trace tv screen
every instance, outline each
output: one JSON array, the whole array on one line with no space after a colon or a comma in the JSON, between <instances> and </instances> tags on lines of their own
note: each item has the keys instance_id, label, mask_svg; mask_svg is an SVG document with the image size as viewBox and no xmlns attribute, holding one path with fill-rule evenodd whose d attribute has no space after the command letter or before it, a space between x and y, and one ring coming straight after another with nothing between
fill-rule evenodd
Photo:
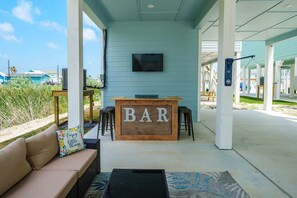
<instances>
[{"instance_id":1,"label":"tv screen","mask_svg":"<svg viewBox=\"0 0 297 198\"><path fill-rule=\"evenodd\" d=\"M147 72L156 71L163 71L163 54L132 54L132 71L136 71L134 72L141 71Z\"/></svg>"}]
</instances>

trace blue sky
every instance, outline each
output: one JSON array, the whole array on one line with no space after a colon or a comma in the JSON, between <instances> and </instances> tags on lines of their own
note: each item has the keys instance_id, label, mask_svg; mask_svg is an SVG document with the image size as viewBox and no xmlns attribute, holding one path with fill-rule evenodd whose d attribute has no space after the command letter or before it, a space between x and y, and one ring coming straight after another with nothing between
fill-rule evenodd
<instances>
[{"instance_id":1,"label":"blue sky","mask_svg":"<svg viewBox=\"0 0 297 198\"><path fill-rule=\"evenodd\" d=\"M0 71L7 74L7 61L10 60L10 65L17 67L17 73L21 73L31 69L42 70L56 70L58 64L60 68L67 67L67 37L66 0L0 0ZM84 68L87 69L87 74L91 75L95 78L99 75L101 70L100 57L100 30L84 13Z\"/></svg>"}]
</instances>

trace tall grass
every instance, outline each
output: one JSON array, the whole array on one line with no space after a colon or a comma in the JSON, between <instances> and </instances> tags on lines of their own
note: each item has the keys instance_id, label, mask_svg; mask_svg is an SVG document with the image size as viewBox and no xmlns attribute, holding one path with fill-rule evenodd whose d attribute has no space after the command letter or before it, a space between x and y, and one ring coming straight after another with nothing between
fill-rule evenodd
<instances>
[{"instance_id":1,"label":"tall grass","mask_svg":"<svg viewBox=\"0 0 297 198\"><path fill-rule=\"evenodd\" d=\"M50 86L45 85L33 84L30 79L24 78L16 78L10 80L8 84L4 85L1 85L0 106L0 130L15 125L21 124L29 121L47 116L53 113L53 99L51 96L51 90Z\"/></svg>"},{"instance_id":2,"label":"tall grass","mask_svg":"<svg viewBox=\"0 0 297 198\"><path fill-rule=\"evenodd\" d=\"M29 121L45 117L53 114L53 103L52 90L57 90L61 89L61 86L54 86L39 84L35 84L28 78L12 78L8 84L2 85L0 83L0 131L8 127L25 123ZM67 111L67 97L59 97L59 110L61 114ZM95 90L94 100L96 101L100 100L100 90ZM87 102L89 100L84 100Z\"/></svg>"}]
</instances>

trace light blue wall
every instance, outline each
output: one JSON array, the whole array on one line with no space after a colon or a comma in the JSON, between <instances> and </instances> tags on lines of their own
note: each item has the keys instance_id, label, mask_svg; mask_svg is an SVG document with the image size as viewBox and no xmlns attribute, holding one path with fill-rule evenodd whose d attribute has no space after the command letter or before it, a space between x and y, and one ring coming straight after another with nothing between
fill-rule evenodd
<instances>
[{"instance_id":1,"label":"light blue wall","mask_svg":"<svg viewBox=\"0 0 297 198\"><path fill-rule=\"evenodd\" d=\"M265 62L265 49L266 51L265 45L265 41L244 41L242 44L242 56L255 55L256 55L255 60L251 61L249 65L263 64L264 66ZM293 38L274 44L274 60L289 60L294 59L297 55L297 38ZM242 62L242 66L243 65L247 64L247 60L243 61Z\"/></svg>"},{"instance_id":2,"label":"light blue wall","mask_svg":"<svg viewBox=\"0 0 297 198\"><path fill-rule=\"evenodd\" d=\"M105 106L114 105L114 101L110 99L115 96L125 96L132 99L137 94L159 95L160 98L171 96L179 96L185 98L178 105L185 105L192 109L193 119L196 121L198 80L197 76L198 72L198 36L197 31L192 28L192 23L188 22L117 22L112 24L108 30L107 71L107 88L104 89L104 102ZM163 53L164 63L163 72L132 72L132 53Z\"/></svg>"},{"instance_id":3,"label":"light blue wall","mask_svg":"<svg viewBox=\"0 0 297 198\"><path fill-rule=\"evenodd\" d=\"M33 83L39 84L42 83L49 81L49 76L48 75L44 75L40 77L34 77L30 76L31 79Z\"/></svg>"},{"instance_id":4,"label":"light blue wall","mask_svg":"<svg viewBox=\"0 0 297 198\"><path fill-rule=\"evenodd\" d=\"M249 62L249 60L250 59L245 59L241 61L242 66L246 66L249 63L249 65L253 66L257 64L264 64L265 60L265 41L246 41L242 42L242 50L241 55L242 57L246 56L255 55L255 58Z\"/></svg>"},{"instance_id":5,"label":"light blue wall","mask_svg":"<svg viewBox=\"0 0 297 198\"><path fill-rule=\"evenodd\" d=\"M2 83L6 82L6 78L4 76L0 75L0 83Z\"/></svg>"},{"instance_id":6,"label":"light blue wall","mask_svg":"<svg viewBox=\"0 0 297 198\"><path fill-rule=\"evenodd\" d=\"M275 60L286 60L291 59L297 57L297 37L287 40L275 44Z\"/></svg>"}]
</instances>

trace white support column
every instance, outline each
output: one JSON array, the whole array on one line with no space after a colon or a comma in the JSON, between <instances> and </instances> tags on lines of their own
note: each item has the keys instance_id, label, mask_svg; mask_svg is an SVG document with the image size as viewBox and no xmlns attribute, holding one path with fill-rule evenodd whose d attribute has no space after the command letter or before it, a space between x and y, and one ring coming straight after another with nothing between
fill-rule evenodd
<instances>
[{"instance_id":1,"label":"white support column","mask_svg":"<svg viewBox=\"0 0 297 198\"><path fill-rule=\"evenodd\" d=\"M216 135L215 142L216 146L220 149L232 149L232 141L233 119L233 112L232 108L233 104L233 86L225 86L224 82L225 66L225 58L234 58L235 32L236 4L236 0L219 0L219 24L218 57L218 70L217 99L216 124Z\"/></svg>"},{"instance_id":2,"label":"white support column","mask_svg":"<svg viewBox=\"0 0 297 198\"><path fill-rule=\"evenodd\" d=\"M83 34L82 30L83 0L67 0L67 27L68 49L68 58L67 56L68 62L68 128L73 127L79 125L83 128L83 120L84 122L83 115Z\"/></svg>"},{"instance_id":3,"label":"white support column","mask_svg":"<svg viewBox=\"0 0 297 198\"><path fill-rule=\"evenodd\" d=\"M242 94L245 95L246 93L246 75L247 71L246 73L247 68L243 68L242 77Z\"/></svg>"},{"instance_id":4,"label":"white support column","mask_svg":"<svg viewBox=\"0 0 297 198\"><path fill-rule=\"evenodd\" d=\"M210 64L210 80L209 84L210 82L209 87L209 91L214 91L213 86L213 77L214 79L213 74L214 76L213 68L213 64L214 63Z\"/></svg>"},{"instance_id":5,"label":"white support column","mask_svg":"<svg viewBox=\"0 0 297 198\"><path fill-rule=\"evenodd\" d=\"M274 84L275 82L274 87L274 99L278 100L280 99L281 85L280 73L281 67L283 63L283 61L277 61L275 62L274 75Z\"/></svg>"},{"instance_id":6,"label":"white support column","mask_svg":"<svg viewBox=\"0 0 297 198\"><path fill-rule=\"evenodd\" d=\"M197 101L197 122L200 122L201 120L201 74L202 62L201 58L202 50L202 31L200 30L198 30L198 61L198 75L197 73L198 81L198 87L197 94L198 92Z\"/></svg>"},{"instance_id":7,"label":"white support column","mask_svg":"<svg viewBox=\"0 0 297 198\"><path fill-rule=\"evenodd\" d=\"M286 69L285 72L285 78L286 76L285 81L285 88L283 89L285 89L284 93L289 94L288 91L288 87L289 87L288 83L289 79L289 70Z\"/></svg>"},{"instance_id":8,"label":"white support column","mask_svg":"<svg viewBox=\"0 0 297 198\"><path fill-rule=\"evenodd\" d=\"M261 69L261 65L259 64L257 64L257 77L256 75L257 80L255 81L257 81L257 85L260 85Z\"/></svg>"},{"instance_id":9,"label":"white support column","mask_svg":"<svg viewBox=\"0 0 297 198\"><path fill-rule=\"evenodd\" d=\"M266 56L265 65L264 90L264 110L265 110L269 111L272 110L272 97L273 79L273 65L274 59L273 61L274 53L274 46L272 45L268 45L270 46L266 46Z\"/></svg>"},{"instance_id":10,"label":"white support column","mask_svg":"<svg viewBox=\"0 0 297 198\"><path fill-rule=\"evenodd\" d=\"M290 78L290 98L293 98L294 96L294 91L297 87L297 56L295 59L295 64L293 65L291 65Z\"/></svg>"},{"instance_id":11,"label":"white support column","mask_svg":"<svg viewBox=\"0 0 297 198\"><path fill-rule=\"evenodd\" d=\"M105 43L104 39L103 32L101 29L100 34L100 48L101 52L100 50L101 66L101 75L104 75L104 72L107 72L105 71L104 70L104 41ZM101 89L101 108L104 107L104 89ZM102 77L104 78L104 76ZM104 81L104 79L102 80Z\"/></svg>"},{"instance_id":12,"label":"white support column","mask_svg":"<svg viewBox=\"0 0 297 198\"><path fill-rule=\"evenodd\" d=\"M235 103L239 103L240 101L240 72L241 64L241 60L238 60L233 64L234 70L233 80L234 84L234 101ZM241 57L241 53L240 52L236 52L236 58L240 58Z\"/></svg>"},{"instance_id":13,"label":"white support column","mask_svg":"<svg viewBox=\"0 0 297 198\"><path fill-rule=\"evenodd\" d=\"M252 69L248 68L248 75L247 88L247 94L250 94L251 84L251 70Z\"/></svg>"},{"instance_id":14,"label":"white support column","mask_svg":"<svg viewBox=\"0 0 297 198\"><path fill-rule=\"evenodd\" d=\"M201 69L202 75L202 92L204 93L206 89L205 88L205 84L206 76L205 72L206 73L203 67L201 67L202 71Z\"/></svg>"}]
</instances>

